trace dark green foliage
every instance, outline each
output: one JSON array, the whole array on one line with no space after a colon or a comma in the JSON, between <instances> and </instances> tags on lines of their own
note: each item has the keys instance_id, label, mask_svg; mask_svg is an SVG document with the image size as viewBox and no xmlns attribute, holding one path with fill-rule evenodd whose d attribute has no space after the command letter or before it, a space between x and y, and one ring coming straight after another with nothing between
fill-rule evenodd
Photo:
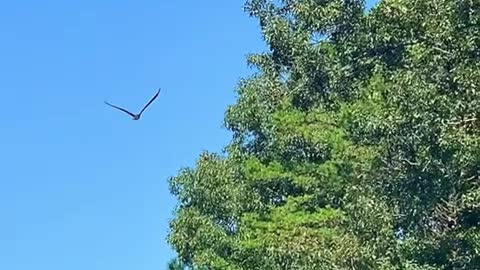
<instances>
[{"instance_id":1,"label":"dark green foliage","mask_svg":"<svg viewBox=\"0 0 480 270\"><path fill-rule=\"evenodd\" d=\"M173 259L169 261L167 267L168 270L187 270L187 266L177 259Z\"/></svg>"},{"instance_id":2,"label":"dark green foliage","mask_svg":"<svg viewBox=\"0 0 480 270\"><path fill-rule=\"evenodd\" d=\"M367 15L363 10L364 1L346 0L291 0L277 1L251 0L246 3L246 12L258 19L265 40L270 48L269 52L249 56L248 62L258 69L258 73L239 82L237 103L227 109L224 125L234 133L224 156L208 153L201 155L195 168L185 169L170 179L171 190L180 200L168 239L185 263L215 269L480 269L480 0L435 1L383 0Z\"/></svg>"}]
</instances>

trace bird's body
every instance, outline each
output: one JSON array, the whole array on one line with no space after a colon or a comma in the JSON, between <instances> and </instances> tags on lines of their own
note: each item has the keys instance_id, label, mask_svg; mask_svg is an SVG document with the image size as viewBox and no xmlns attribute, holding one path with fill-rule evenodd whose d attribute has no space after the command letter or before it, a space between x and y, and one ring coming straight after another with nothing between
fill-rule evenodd
<instances>
[{"instance_id":1,"label":"bird's body","mask_svg":"<svg viewBox=\"0 0 480 270\"><path fill-rule=\"evenodd\" d=\"M142 114L149 105L156 99L160 92L160 88L157 92L150 100L142 109L138 114L131 113L131 112L127 110L109 103L106 100L105 103L106 104L114 108L124 112L128 114L132 117L132 120L139 120Z\"/></svg>"}]
</instances>

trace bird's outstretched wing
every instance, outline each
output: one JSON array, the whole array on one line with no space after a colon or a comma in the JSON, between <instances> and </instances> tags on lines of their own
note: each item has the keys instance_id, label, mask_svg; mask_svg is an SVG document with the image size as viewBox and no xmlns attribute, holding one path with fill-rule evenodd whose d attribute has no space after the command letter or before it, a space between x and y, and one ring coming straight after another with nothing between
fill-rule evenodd
<instances>
[{"instance_id":1,"label":"bird's outstretched wing","mask_svg":"<svg viewBox=\"0 0 480 270\"><path fill-rule=\"evenodd\" d=\"M135 117L135 114L132 113L128 111L127 110L117 106L111 104L106 101L105 100L105 104L106 104L112 107L122 111L130 115L130 116Z\"/></svg>"},{"instance_id":2,"label":"bird's outstretched wing","mask_svg":"<svg viewBox=\"0 0 480 270\"><path fill-rule=\"evenodd\" d=\"M160 92L160 88L157 92L150 100L142 109L139 114L140 116L146 108L156 99Z\"/></svg>"}]
</instances>

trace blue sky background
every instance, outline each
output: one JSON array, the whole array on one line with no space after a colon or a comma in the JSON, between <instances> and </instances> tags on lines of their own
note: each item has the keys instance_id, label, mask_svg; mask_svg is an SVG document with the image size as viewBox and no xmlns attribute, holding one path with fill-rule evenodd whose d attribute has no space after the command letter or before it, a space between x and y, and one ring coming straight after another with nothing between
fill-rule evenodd
<instances>
[{"instance_id":1,"label":"blue sky background","mask_svg":"<svg viewBox=\"0 0 480 270\"><path fill-rule=\"evenodd\" d=\"M251 72L245 64L245 54L263 51L264 47L256 21L242 11L243 1L81 1L18 1L2 1L0 8L0 164L0 269L17 270L135 269L139 270L164 269L167 261L175 255L165 241L175 201L168 191L167 179L176 174L181 167L193 165L201 150L218 151L229 142L230 134L221 127L226 106L235 101L234 90L239 78ZM132 121L125 115L104 105L104 100L138 111L160 86L162 91L159 97L145 113L140 121Z\"/></svg>"}]
</instances>

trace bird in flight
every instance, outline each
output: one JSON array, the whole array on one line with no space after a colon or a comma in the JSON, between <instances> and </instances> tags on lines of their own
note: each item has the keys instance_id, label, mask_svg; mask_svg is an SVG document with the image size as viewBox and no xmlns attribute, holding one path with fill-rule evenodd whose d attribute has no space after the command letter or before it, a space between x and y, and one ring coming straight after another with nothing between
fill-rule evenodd
<instances>
[{"instance_id":1,"label":"bird in flight","mask_svg":"<svg viewBox=\"0 0 480 270\"><path fill-rule=\"evenodd\" d=\"M131 113L131 112L127 110L117 106L111 104L106 101L105 100L105 104L122 111L128 114L132 117L132 120L139 120L142 114L149 105L156 99L160 92L160 88L157 92L150 100L142 109L138 114Z\"/></svg>"}]
</instances>

